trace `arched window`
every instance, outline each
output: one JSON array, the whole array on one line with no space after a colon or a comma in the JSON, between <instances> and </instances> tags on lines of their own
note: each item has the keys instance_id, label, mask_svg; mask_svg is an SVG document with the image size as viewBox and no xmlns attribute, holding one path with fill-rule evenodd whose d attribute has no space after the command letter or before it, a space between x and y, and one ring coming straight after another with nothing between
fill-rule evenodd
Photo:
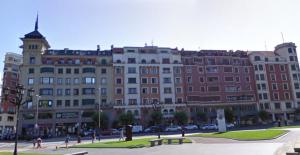
<instances>
[{"instance_id":1,"label":"arched window","mask_svg":"<svg viewBox=\"0 0 300 155\"><path fill-rule=\"evenodd\" d=\"M134 113L135 116L138 116L139 115L139 111L137 110L135 110Z\"/></svg>"},{"instance_id":2,"label":"arched window","mask_svg":"<svg viewBox=\"0 0 300 155\"><path fill-rule=\"evenodd\" d=\"M144 59L142 59L141 62L142 64L146 64L146 60Z\"/></svg>"},{"instance_id":3,"label":"arched window","mask_svg":"<svg viewBox=\"0 0 300 155\"><path fill-rule=\"evenodd\" d=\"M155 64L156 62L153 58L151 61L152 64Z\"/></svg>"},{"instance_id":4,"label":"arched window","mask_svg":"<svg viewBox=\"0 0 300 155\"><path fill-rule=\"evenodd\" d=\"M256 61L260 61L260 56L255 56L254 59Z\"/></svg>"},{"instance_id":5,"label":"arched window","mask_svg":"<svg viewBox=\"0 0 300 155\"><path fill-rule=\"evenodd\" d=\"M168 114L168 110L166 109L164 109L163 112L164 115L167 115Z\"/></svg>"},{"instance_id":6,"label":"arched window","mask_svg":"<svg viewBox=\"0 0 300 155\"><path fill-rule=\"evenodd\" d=\"M175 113L174 112L174 109L170 109L169 112L171 114Z\"/></svg>"}]
</instances>

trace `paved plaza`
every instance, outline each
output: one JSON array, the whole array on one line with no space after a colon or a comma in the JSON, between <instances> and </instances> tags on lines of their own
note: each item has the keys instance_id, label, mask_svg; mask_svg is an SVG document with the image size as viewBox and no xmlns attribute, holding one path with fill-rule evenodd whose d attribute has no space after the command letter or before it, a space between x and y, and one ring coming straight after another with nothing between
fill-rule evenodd
<instances>
[{"instance_id":1,"label":"paved plaza","mask_svg":"<svg viewBox=\"0 0 300 155\"><path fill-rule=\"evenodd\" d=\"M32 144L30 143L21 142L19 145L19 151L26 152L44 153L53 154L64 154L82 151L87 151L91 155L137 155L141 154L146 155L163 155L167 154L178 155L190 154L213 155L225 154L232 155L285 155L285 152L292 151L294 142L300 138L300 128L295 128L293 129L288 129L291 131L289 133L278 138L270 140L250 141L241 141L229 139L221 138L214 138L192 137L189 138L194 142L192 144L172 145L166 145L134 149L111 149L103 148L99 149L93 148L89 149L85 148L68 148L70 149L62 148L56 150L55 146L59 145L62 146L64 145L63 141L49 142L45 142L42 149L32 149ZM0 151L8 151L13 149L13 143L0 143ZM83 140L82 143L91 143L91 140ZM76 141L71 141L71 145L76 144ZM104 141L111 141L116 139L101 140ZM140 137L134 137L137 138L144 138L147 136L142 136ZM179 135L169 135L172 136L181 136Z\"/></svg>"}]
</instances>

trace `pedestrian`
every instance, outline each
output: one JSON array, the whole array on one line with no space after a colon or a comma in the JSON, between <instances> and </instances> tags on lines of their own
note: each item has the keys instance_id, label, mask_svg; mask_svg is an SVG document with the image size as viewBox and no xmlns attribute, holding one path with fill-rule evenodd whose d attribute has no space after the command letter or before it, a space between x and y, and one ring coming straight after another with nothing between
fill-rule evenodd
<instances>
[{"instance_id":1,"label":"pedestrian","mask_svg":"<svg viewBox=\"0 0 300 155\"><path fill-rule=\"evenodd\" d=\"M41 147L42 139L40 137L37 139L37 149L39 148L43 148Z\"/></svg>"},{"instance_id":2,"label":"pedestrian","mask_svg":"<svg viewBox=\"0 0 300 155\"><path fill-rule=\"evenodd\" d=\"M120 131L120 134L119 141L122 140L120 139L124 140L124 128L122 127Z\"/></svg>"},{"instance_id":3,"label":"pedestrian","mask_svg":"<svg viewBox=\"0 0 300 155\"><path fill-rule=\"evenodd\" d=\"M93 131L92 138L92 142L93 144L96 137L96 133L94 132Z\"/></svg>"},{"instance_id":4,"label":"pedestrian","mask_svg":"<svg viewBox=\"0 0 300 155\"><path fill-rule=\"evenodd\" d=\"M66 148L68 148L68 144L70 140L70 138L68 134L67 135L65 140Z\"/></svg>"},{"instance_id":5,"label":"pedestrian","mask_svg":"<svg viewBox=\"0 0 300 155\"><path fill-rule=\"evenodd\" d=\"M37 141L35 137L33 139L33 148L37 147L36 146L36 143Z\"/></svg>"}]
</instances>

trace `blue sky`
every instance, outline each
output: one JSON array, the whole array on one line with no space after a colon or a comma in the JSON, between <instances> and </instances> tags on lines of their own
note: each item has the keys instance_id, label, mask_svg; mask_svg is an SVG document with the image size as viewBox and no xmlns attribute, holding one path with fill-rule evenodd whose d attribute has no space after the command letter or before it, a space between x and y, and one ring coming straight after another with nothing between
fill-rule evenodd
<instances>
[{"instance_id":1,"label":"blue sky","mask_svg":"<svg viewBox=\"0 0 300 155\"><path fill-rule=\"evenodd\" d=\"M146 43L150 46L152 39L155 46L161 46L174 47L197 50L200 49L251 50L265 50L265 42L268 50L272 50L276 44L282 43L281 32L283 33L285 40L295 42L298 46L300 43L300 1L298 0L0 0L0 17L1 21L0 28L0 50L1 54L0 59L3 60L3 56L5 52L11 52L22 53L18 46L22 44L19 38L24 36L27 33L33 31L37 12L39 12L39 30L47 39L53 49L60 49L64 48L77 49L96 49L96 45L99 43L102 49L109 49L113 43L115 47L130 46L142 46Z\"/></svg>"}]
</instances>

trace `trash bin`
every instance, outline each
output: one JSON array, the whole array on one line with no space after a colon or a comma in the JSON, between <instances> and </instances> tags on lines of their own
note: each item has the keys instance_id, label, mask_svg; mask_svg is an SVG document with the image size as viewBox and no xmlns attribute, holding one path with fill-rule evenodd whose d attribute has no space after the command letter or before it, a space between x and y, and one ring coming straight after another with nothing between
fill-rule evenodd
<instances>
[{"instance_id":1,"label":"trash bin","mask_svg":"<svg viewBox=\"0 0 300 155\"><path fill-rule=\"evenodd\" d=\"M126 136L125 140L128 141L132 141L132 125L127 125L125 129Z\"/></svg>"}]
</instances>

